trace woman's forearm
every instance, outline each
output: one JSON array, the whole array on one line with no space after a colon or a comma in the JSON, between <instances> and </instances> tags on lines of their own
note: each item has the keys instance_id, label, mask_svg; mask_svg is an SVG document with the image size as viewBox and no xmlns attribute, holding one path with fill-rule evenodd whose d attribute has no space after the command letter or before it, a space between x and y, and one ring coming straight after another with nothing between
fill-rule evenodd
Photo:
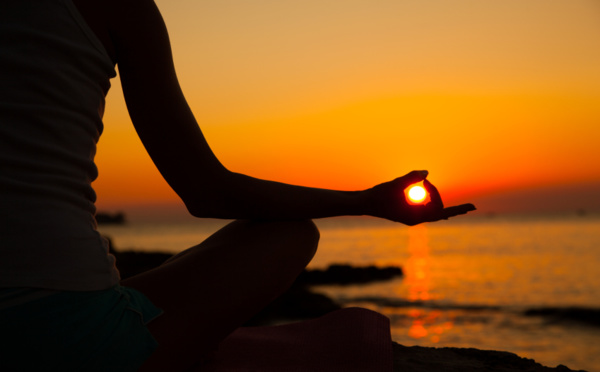
<instances>
[{"instance_id":1,"label":"woman's forearm","mask_svg":"<svg viewBox=\"0 0 600 372\"><path fill-rule=\"evenodd\" d=\"M363 191L348 191L332 190L299 186L258 179L238 173L229 172L221 177L214 189L204 194L184 198L184 202L192 215L199 217L234 219L312 219L348 215L364 215L369 214L369 202L367 193Z\"/></svg>"}]
</instances>

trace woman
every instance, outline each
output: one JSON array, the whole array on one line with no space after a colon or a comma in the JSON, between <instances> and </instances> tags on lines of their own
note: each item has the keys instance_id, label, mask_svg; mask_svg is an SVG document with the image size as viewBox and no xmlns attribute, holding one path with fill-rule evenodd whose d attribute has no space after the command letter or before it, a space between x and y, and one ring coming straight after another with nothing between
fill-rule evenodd
<instances>
[{"instance_id":1,"label":"woman","mask_svg":"<svg viewBox=\"0 0 600 372\"><path fill-rule=\"evenodd\" d=\"M444 208L438 192L426 179L427 171L415 171L397 179L363 191L349 192L302 187L261 180L227 170L211 151L183 95L175 73L167 30L153 0L9 0L0 2L0 68L4 75L0 87L0 324L3 330L0 348L5 354L4 363L14 369L183 371L207 358L224 338L284 291L309 262L316 251L319 234L311 219L347 215L370 215L410 225L446 219L476 209L470 204ZM95 196L90 184L98 175L93 161L95 146L101 132L104 101L117 64L129 113L138 135L160 172L194 216L236 220L198 245L179 254L157 268L121 282L104 240L97 234L93 217ZM424 206L406 204L402 192L410 184L423 181L431 196L431 202ZM35 349L37 358L28 356Z\"/></svg>"}]
</instances>

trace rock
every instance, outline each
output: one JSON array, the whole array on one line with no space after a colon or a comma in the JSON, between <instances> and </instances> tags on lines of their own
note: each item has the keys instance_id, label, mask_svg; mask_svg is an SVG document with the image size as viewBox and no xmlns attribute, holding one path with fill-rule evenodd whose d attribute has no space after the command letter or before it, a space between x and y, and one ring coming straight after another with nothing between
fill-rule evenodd
<instances>
[{"instance_id":1,"label":"rock","mask_svg":"<svg viewBox=\"0 0 600 372\"><path fill-rule=\"evenodd\" d=\"M541 316L547 318L549 322L553 323L564 322L573 322L591 326L600 327L600 309L584 308L575 307L555 308L549 307L547 308L537 308L526 310L523 314L526 316Z\"/></svg>"},{"instance_id":2,"label":"rock","mask_svg":"<svg viewBox=\"0 0 600 372\"><path fill-rule=\"evenodd\" d=\"M389 280L393 278L402 276L404 271L399 267L389 267L379 268L375 266L359 267L354 267L349 265L333 264L325 270L316 269L303 272L299 277L297 281L306 285L335 284L347 285L350 284L364 284L376 281L380 281Z\"/></svg>"},{"instance_id":3,"label":"rock","mask_svg":"<svg viewBox=\"0 0 600 372\"><path fill-rule=\"evenodd\" d=\"M532 372L548 372L552 371L563 372L573 371L562 365L552 368L543 366L531 359L523 358L508 352L482 350L471 348L435 348L414 346L408 347L393 342L394 371L403 372L421 372L425 371L446 372L511 372L515 371Z\"/></svg>"}]
</instances>

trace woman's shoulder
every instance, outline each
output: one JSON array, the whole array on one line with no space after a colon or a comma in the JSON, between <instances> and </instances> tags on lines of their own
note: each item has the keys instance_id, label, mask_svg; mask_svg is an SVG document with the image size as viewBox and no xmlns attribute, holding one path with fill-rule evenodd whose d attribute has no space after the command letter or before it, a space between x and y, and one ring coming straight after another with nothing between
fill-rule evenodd
<instances>
[{"instance_id":1,"label":"woman's shoulder","mask_svg":"<svg viewBox=\"0 0 600 372\"><path fill-rule=\"evenodd\" d=\"M116 63L116 52L111 37L111 32L109 26L111 23L109 17L112 11L110 4L112 0L107 1L89 0L71 0L84 20L85 20L87 24L101 42L114 63Z\"/></svg>"},{"instance_id":2,"label":"woman's shoulder","mask_svg":"<svg viewBox=\"0 0 600 372\"><path fill-rule=\"evenodd\" d=\"M128 34L135 32L139 32L140 28L149 27L149 25L143 23L144 15L153 14L160 14L154 1L152 0L71 0L88 25L102 43L109 54L114 63L117 63L117 47L118 41Z\"/></svg>"}]
</instances>

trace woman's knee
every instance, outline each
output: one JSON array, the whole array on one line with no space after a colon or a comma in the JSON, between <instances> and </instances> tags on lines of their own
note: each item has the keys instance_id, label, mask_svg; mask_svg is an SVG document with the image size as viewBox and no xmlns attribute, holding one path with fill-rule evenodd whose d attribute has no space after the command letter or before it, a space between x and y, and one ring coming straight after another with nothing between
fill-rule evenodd
<instances>
[{"instance_id":1,"label":"woman's knee","mask_svg":"<svg viewBox=\"0 0 600 372\"><path fill-rule=\"evenodd\" d=\"M285 221L277 222L276 229L281 229L285 236L292 238L299 244L304 246L313 247L316 249L320 238L320 233L318 228L312 220L294 220L292 221Z\"/></svg>"},{"instance_id":2,"label":"woman's knee","mask_svg":"<svg viewBox=\"0 0 600 372\"><path fill-rule=\"evenodd\" d=\"M292 221L291 232L288 241L290 245L289 248L292 254L297 254L302 266L306 267L315 255L317 250L320 237L320 233L315 223L311 220L303 220L299 221Z\"/></svg>"},{"instance_id":3,"label":"woman's knee","mask_svg":"<svg viewBox=\"0 0 600 372\"><path fill-rule=\"evenodd\" d=\"M245 228L255 232L260 238L260 249L265 253L279 262L283 264L298 266L301 270L311 261L315 254L317 249L320 236L319 230L312 220L295 220L293 221L247 221L241 222Z\"/></svg>"}]
</instances>

